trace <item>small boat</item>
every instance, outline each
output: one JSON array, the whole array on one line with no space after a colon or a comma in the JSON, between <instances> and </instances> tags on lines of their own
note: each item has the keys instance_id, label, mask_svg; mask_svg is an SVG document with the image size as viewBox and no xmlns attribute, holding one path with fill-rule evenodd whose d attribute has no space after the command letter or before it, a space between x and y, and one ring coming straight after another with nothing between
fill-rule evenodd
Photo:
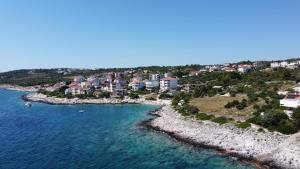
<instances>
[{"instance_id":1,"label":"small boat","mask_svg":"<svg viewBox=\"0 0 300 169\"><path fill-rule=\"evenodd\" d=\"M80 114L81 113L85 112L85 110L79 110Z\"/></svg>"},{"instance_id":2,"label":"small boat","mask_svg":"<svg viewBox=\"0 0 300 169\"><path fill-rule=\"evenodd\" d=\"M26 101L25 106L30 107L32 106L31 102L27 102Z\"/></svg>"}]
</instances>

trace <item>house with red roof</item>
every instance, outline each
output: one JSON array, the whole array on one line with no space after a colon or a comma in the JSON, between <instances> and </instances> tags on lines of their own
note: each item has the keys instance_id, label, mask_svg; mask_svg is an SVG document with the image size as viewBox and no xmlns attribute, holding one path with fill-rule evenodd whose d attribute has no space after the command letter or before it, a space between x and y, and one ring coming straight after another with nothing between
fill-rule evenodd
<instances>
[{"instance_id":1,"label":"house with red roof","mask_svg":"<svg viewBox=\"0 0 300 169\"><path fill-rule=\"evenodd\" d=\"M167 77L160 80L160 90L164 91L169 90L176 90L178 86L178 82L177 78L169 77Z\"/></svg>"}]
</instances>

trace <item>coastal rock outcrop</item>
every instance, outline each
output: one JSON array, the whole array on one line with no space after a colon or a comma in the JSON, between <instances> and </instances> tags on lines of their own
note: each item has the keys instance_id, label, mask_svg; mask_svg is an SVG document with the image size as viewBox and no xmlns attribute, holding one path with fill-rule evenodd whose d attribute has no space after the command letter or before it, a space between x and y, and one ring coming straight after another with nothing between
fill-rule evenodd
<instances>
[{"instance_id":1,"label":"coastal rock outcrop","mask_svg":"<svg viewBox=\"0 0 300 169\"><path fill-rule=\"evenodd\" d=\"M159 116L148 123L155 129L162 131L183 139L187 139L194 144L212 147L221 150L225 151L229 154L252 160L258 161L262 164L279 168L283 168L300 169L300 133L290 136L272 132L259 132L255 129L250 128L248 129L240 129L231 124L220 125L209 121L197 121L193 119L183 117L169 106L164 106L163 108L156 112Z\"/></svg>"},{"instance_id":2,"label":"coastal rock outcrop","mask_svg":"<svg viewBox=\"0 0 300 169\"><path fill-rule=\"evenodd\" d=\"M66 98L48 97L46 95L38 93L30 93L32 94L27 94L23 96L23 99L27 101L37 102L41 102L51 104L141 104L139 103L143 104L162 105L170 104L168 102L161 100L153 101L142 99L144 98L138 99L133 99L127 98L123 99L111 98L91 99L84 99L74 98L70 99Z\"/></svg>"}]
</instances>

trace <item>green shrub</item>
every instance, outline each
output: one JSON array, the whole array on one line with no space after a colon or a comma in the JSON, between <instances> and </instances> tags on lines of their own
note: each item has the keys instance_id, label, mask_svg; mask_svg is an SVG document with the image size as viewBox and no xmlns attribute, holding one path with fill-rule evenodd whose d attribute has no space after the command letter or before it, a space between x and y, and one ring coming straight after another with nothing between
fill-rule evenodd
<instances>
[{"instance_id":1,"label":"green shrub","mask_svg":"<svg viewBox=\"0 0 300 169\"><path fill-rule=\"evenodd\" d=\"M231 108L236 106L240 103L239 102L238 100L234 100L232 102L228 102L224 107L227 108Z\"/></svg>"},{"instance_id":2,"label":"green shrub","mask_svg":"<svg viewBox=\"0 0 300 169\"><path fill-rule=\"evenodd\" d=\"M213 116L215 115L208 115L204 113L198 113L196 116L197 119L200 120L210 120L216 117Z\"/></svg>"},{"instance_id":3,"label":"green shrub","mask_svg":"<svg viewBox=\"0 0 300 169\"><path fill-rule=\"evenodd\" d=\"M171 99L172 97L172 95L166 93L162 93L161 95L160 93L159 99Z\"/></svg>"},{"instance_id":4,"label":"green shrub","mask_svg":"<svg viewBox=\"0 0 300 169\"><path fill-rule=\"evenodd\" d=\"M151 97L150 97L148 98L145 99L147 100L149 100L154 101L158 99Z\"/></svg>"},{"instance_id":5,"label":"green shrub","mask_svg":"<svg viewBox=\"0 0 300 169\"><path fill-rule=\"evenodd\" d=\"M184 116L188 116L191 115L187 112L182 112L181 115Z\"/></svg>"},{"instance_id":6,"label":"green shrub","mask_svg":"<svg viewBox=\"0 0 300 169\"><path fill-rule=\"evenodd\" d=\"M269 130L273 131L277 131L284 134L292 134L296 132L297 132L297 130L293 125L292 123L288 122L283 122L285 123L275 126L268 127Z\"/></svg>"},{"instance_id":7,"label":"green shrub","mask_svg":"<svg viewBox=\"0 0 300 169\"><path fill-rule=\"evenodd\" d=\"M294 119L294 124L295 128L300 129L300 108L296 108L298 109L295 109L292 115L293 121Z\"/></svg>"},{"instance_id":8,"label":"green shrub","mask_svg":"<svg viewBox=\"0 0 300 169\"><path fill-rule=\"evenodd\" d=\"M251 125L249 122L245 121L245 122L240 123L236 126L239 128L242 128L244 129L252 126Z\"/></svg>"},{"instance_id":9,"label":"green shrub","mask_svg":"<svg viewBox=\"0 0 300 169\"><path fill-rule=\"evenodd\" d=\"M216 118L215 118L211 121L215 122L219 124L224 124L228 122L227 118L223 116L221 116Z\"/></svg>"},{"instance_id":10,"label":"green shrub","mask_svg":"<svg viewBox=\"0 0 300 169\"><path fill-rule=\"evenodd\" d=\"M228 121L235 121L234 118L228 118Z\"/></svg>"},{"instance_id":11,"label":"green shrub","mask_svg":"<svg viewBox=\"0 0 300 169\"><path fill-rule=\"evenodd\" d=\"M216 95L218 93L214 90L209 90L208 93L208 97L212 97Z\"/></svg>"},{"instance_id":12,"label":"green shrub","mask_svg":"<svg viewBox=\"0 0 300 169\"><path fill-rule=\"evenodd\" d=\"M187 106L184 106L184 108L188 113L192 114L196 114L200 111L199 110L197 107L189 105L185 105Z\"/></svg>"},{"instance_id":13,"label":"green shrub","mask_svg":"<svg viewBox=\"0 0 300 169\"><path fill-rule=\"evenodd\" d=\"M139 97L140 96L136 93L131 92L128 96L132 99L138 99Z\"/></svg>"}]
</instances>

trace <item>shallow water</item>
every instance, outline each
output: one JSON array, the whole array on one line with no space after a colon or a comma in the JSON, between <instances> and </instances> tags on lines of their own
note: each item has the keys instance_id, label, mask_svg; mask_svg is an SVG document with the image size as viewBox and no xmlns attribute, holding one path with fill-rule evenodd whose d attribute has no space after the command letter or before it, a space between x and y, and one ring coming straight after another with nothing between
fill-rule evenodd
<instances>
[{"instance_id":1,"label":"shallow water","mask_svg":"<svg viewBox=\"0 0 300 169\"><path fill-rule=\"evenodd\" d=\"M31 108L25 106L20 96L25 93L21 92L8 91L0 89L0 168L7 169L44 169L59 169L63 168L70 169L93 169L97 168L116 169L124 169L128 168L132 169L163 168L177 168L226 169L238 169L253 168L251 165L238 162L227 156L219 155L215 150L198 149L188 146L168 137L167 135L156 132L143 129L137 125L140 121L152 117L147 114L147 112L157 107L148 105L49 105L41 103L34 103ZM86 110L80 114L79 110Z\"/></svg>"}]
</instances>

